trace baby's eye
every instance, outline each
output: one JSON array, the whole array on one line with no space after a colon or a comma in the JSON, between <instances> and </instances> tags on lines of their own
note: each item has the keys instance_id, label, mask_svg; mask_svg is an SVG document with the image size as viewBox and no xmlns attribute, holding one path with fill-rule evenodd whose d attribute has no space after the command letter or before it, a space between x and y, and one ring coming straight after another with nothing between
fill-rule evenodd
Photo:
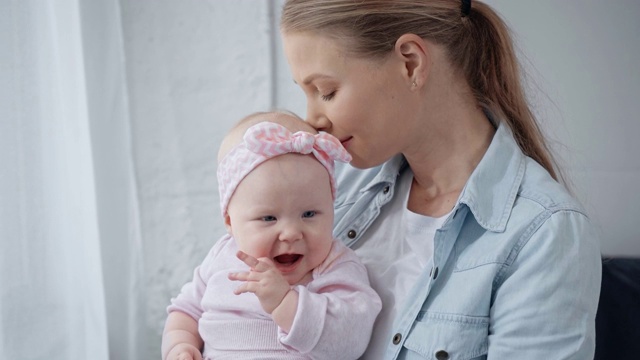
<instances>
[{"instance_id":1,"label":"baby's eye","mask_svg":"<svg viewBox=\"0 0 640 360\"><path fill-rule=\"evenodd\" d=\"M303 218L310 218L315 216L316 214L316 212L314 211L305 211L302 215Z\"/></svg>"},{"instance_id":2,"label":"baby's eye","mask_svg":"<svg viewBox=\"0 0 640 360\"><path fill-rule=\"evenodd\" d=\"M267 215L269 216L264 216L263 215L262 220L267 222L276 221L276 217L275 216Z\"/></svg>"}]
</instances>

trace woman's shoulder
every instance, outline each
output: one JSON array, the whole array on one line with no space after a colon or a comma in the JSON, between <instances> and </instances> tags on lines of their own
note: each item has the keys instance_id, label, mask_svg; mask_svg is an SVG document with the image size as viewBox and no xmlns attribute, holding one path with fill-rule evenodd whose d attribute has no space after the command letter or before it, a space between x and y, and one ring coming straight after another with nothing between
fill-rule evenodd
<instances>
[{"instance_id":1,"label":"woman's shoulder","mask_svg":"<svg viewBox=\"0 0 640 360\"><path fill-rule=\"evenodd\" d=\"M532 159L527 157L525 171L517 196L524 200L530 201L540 206L546 210L553 211L567 210L585 213L585 210L579 201L568 189L565 185L556 180L540 165Z\"/></svg>"},{"instance_id":2,"label":"woman's shoulder","mask_svg":"<svg viewBox=\"0 0 640 360\"><path fill-rule=\"evenodd\" d=\"M466 221L456 242L457 270L471 269L484 264L502 264L508 268L514 261L532 263L545 262L545 257L561 255L566 259L578 262L597 263L599 247L598 233L587 213L576 198L569 192L565 186L555 180L545 169L532 159L522 155L517 167L519 175L510 180L511 188L503 184L482 187L486 192L474 197L470 196L466 202L475 221ZM578 248L584 252L578 260L575 254L565 252Z\"/></svg>"},{"instance_id":3,"label":"woman's shoulder","mask_svg":"<svg viewBox=\"0 0 640 360\"><path fill-rule=\"evenodd\" d=\"M461 195L460 202L467 204L475 216L479 224L488 230L500 232L504 231L508 223L532 221L542 213L563 210L567 210L584 213L581 205L570 193L565 186L554 180L550 173L535 161L522 152L513 136L506 126L499 126L487 151L468 181Z\"/></svg>"},{"instance_id":4,"label":"woman's shoulder","mask_svg":"<svg viewBox=\"0 0 640 360\"><path fill-rule=\"evenodd\" d=\"M574 227L576 222L590 227L591 220L587 212L578 199L568 189L565 185L552 177L549 172L533 159L523 155L522 175L510 209L504 213L509 215L505 218L503 231L507 234L514 230L516 233L525 232L520 235L535 232L543 228L554 228L553 232L559 233L568 231L568 228Z\"/></svg>"},{"instance_id":5,"label":"woman's shoulder","mask_svg":"<svg viewBox=\"0 0 640 360\"><path fill-rule=\"evenodd\" d=\"M525 170L512 208L507 227L507 230L523 231L522 236L529 234L534 237L536 233L541 234L548 231L556 236L560 236L579 237L584 239L573 239L579 241L586 241L585 237L595 237L596 233L589 215L578 199L561 183L557 181L540 165L528 156L525 160Z\"/></svg>"}]
</instances>

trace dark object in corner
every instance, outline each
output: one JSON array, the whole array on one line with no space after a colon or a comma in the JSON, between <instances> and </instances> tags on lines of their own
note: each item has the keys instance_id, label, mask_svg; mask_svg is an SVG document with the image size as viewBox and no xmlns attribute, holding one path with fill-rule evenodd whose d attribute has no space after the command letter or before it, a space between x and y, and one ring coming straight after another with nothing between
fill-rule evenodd
<instances>
[{"instance_id":1,"label":"dark object in corner","mask_svg":"<svg viewBox=\"0 0 640 360\"><path fill-rule=\"evenodd\" d=\"M632 360L640 359L640 259L630 258L605 258L602 262L602 283L599 304L596 319L596 343L595 360Z\"/></svg>"}]
</instances>

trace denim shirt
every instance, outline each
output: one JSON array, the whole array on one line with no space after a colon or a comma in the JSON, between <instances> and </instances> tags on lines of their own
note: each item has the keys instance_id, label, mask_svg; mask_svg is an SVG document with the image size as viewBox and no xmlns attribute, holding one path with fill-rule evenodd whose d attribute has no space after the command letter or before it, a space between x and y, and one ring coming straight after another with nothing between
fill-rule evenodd
<instances>
[{"instance_id":1,"label":"denim shirt","mask_svg":"<svg viewBox=\"0 0 640 360\"><path fill-rule=\"evenodd\" d=\"M593 359L595 344L595 317L600 290L601 268L599 241L594 227L578 202L537 163L522 153L507 126L498 126L491 144L462 191L452 213L435 235L432 267L425 269L408 295L409 299L395 320L384 359ZM408 166L402 156L397 156L380 166L366 170L357 170L345 164L337 167L338 194L336 199L334 235L349 246L353 246L377 217L381 208L393 197L397 178Z\"/></svg>"}]
</instances>

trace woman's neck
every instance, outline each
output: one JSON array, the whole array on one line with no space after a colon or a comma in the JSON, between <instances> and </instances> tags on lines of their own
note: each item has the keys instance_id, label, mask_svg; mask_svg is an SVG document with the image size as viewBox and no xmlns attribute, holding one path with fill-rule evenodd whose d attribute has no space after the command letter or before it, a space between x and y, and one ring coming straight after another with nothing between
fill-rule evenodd
<instances>
[{"instance_id":1,"label":"woman's neck","mask_svg":"<svg viewBox=\"0 0 640 360\"><path fill-rule=\"evenodd\" d=\"M440 93L439 102L433 106L425 106L425 113L430 115L424 119L423 133L415 138L414 147L409 146L404 154L414 174L414 178L410 192L408 207L413 212L436 217L441 216L451 211L463 188L487 150L495 133L495 129L481 109L477 106L471 95L463 96L464 92L452 92L446 100L441 95L448 95Z\"/></svg>"}]
</instances>

